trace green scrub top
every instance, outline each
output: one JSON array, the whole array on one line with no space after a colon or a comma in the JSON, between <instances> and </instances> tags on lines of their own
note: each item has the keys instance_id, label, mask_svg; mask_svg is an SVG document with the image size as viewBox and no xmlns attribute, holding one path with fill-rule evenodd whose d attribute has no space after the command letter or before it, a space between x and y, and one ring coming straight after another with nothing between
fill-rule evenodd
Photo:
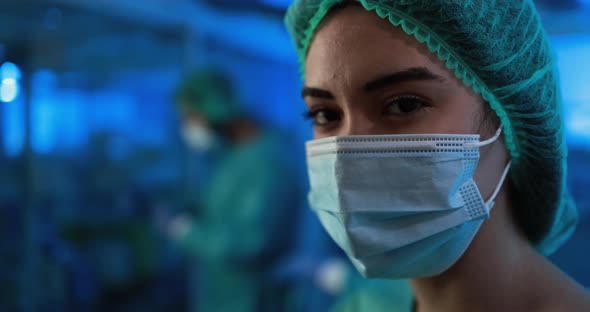
<instances>
[{"instance_id":1,"label":"green scrub top","mask_svg":"<svg viewBox=\"0 0 590 312\"><path fill-rule=\"evenodd\" d=\"M294 169L286 160L284 153L290 149L284 147L280 136L271 132L264 132L255 139L237 146L227 152L213 172L209 183L201 197L201 213L198 219L194 219L191 230L180 243L199 260L200 272L198 286L197 311L260 311L258 303L264 289L268 284L263 272L278 250L286 250L294 230L289 226L293 223L293 217L302 193L297 189ZM265 297L270 294L265 290Z\"/></svg>"},{"instance_id":2,"label":"green scrub top","mask_svg":"<svg viewBox=\"0 0 590 312\"><path fill-rule=\"evenodd\" d=\"M351 268L349 275L348 287L340 298L335 304L331 311L334 312L357 312L361 311L380 312L408 312L413 311L413 294L408 280L365 279L360 276L357 271Z\"/></svg>"}]
</instances>

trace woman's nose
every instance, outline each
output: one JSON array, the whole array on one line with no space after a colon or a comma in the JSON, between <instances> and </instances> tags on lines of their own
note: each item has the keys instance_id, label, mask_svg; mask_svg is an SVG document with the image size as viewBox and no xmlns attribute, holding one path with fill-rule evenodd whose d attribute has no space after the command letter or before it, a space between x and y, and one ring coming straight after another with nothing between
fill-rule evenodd
<instances>
[{"instance_id":1,"label":"woman's nose","mask_svg":"<svg viewBox=\"0 0 590 312\"><path fill-rule=\"evenodd\" d=\"M368 117L363 114L358 112L353 112L344 118L342 126L338 135L340 136L361 135L369 135L374 134L375 126Z\"/></svg>"}]
</instances>

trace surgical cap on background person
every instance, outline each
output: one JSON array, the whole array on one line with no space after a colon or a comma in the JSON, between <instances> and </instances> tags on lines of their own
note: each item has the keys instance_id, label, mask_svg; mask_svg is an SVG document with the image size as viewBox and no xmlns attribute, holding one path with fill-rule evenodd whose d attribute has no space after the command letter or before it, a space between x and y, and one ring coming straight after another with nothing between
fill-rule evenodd
<instances>
[{"instance_id":1,"label":"surgical cap on background person","mask_svg":"<svg viewBox=\"0 0 590 312\"><path fill-rule=\"evenodd\" d=\"M196 113L200 115L210 123L215 124L222 124L228 122L237 117L240 113L239 107L236 102L230 81L220 72L212 70L206 70L193 73L186 77L179 87L176 92L175 99L181 110L186 113Z\"/></svg>"},{"instance_id":2,"label":"surgical cap on background person","mask_svg":"<svg viewBox=\"0 0 590 312\"><path fill-rule=\"evenodd\" d=\"M566 146L564 136L563 115L555 65L548 39L532 0L463 1L455 0L358 0L364 9L374 12L423 44L452 70L458 79L482 96L497 114L504 128L505 142L512 158L511 180L514 187L514 209L513 214L518 225L541 253L548 255L566 241L573 232L578 217L575 206L566 188ZM342 0L296 0L288 10L286 18L287 27L295 42L301 68L305 73L305 58L318 26L333 7L348 1Z\"/></svg>"}]
</instances>

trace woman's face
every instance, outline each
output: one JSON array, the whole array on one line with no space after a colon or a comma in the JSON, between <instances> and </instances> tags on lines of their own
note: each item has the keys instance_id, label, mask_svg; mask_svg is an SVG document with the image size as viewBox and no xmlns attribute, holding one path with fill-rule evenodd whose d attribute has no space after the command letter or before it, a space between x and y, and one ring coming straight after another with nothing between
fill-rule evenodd
<instances>
[{"instance_id":1,"label":"woman's face","mask_svg":"<svg viewBox=\"0 0 590 312\"><path fill-rule=\"evenodd\" d=\"M482 127L485 102L469 88L459 81L450 70L419 42L374 13L354 5L337 10L324 20L311 44L305 64L306 72L303 96L314 124L314 135L316 139L332 136L394 134L480 134L487 139L497 130L492 127ZM484 197L492 193L506 162L506 153L502 143L492 145L487 151L483 149L480 164L475 176Z\"/></svg>"},{"instance_id":2,"label":"woman's face","mask_svg":"<svg viewBox=\"0 0 590 312\"><path fill-rule=\"evenodd\" d=\"M461 134L479 134L484 102L467 87L462 84L437 58L417 41L372 12L368 12L358 6L349 6L335 12L325 20L311 44L305 65L306 69L305 84L303 95L310 112L309 117L314 121L314 138L321 138L330 136L392 134L431 134L438 133Z\"/></svg>"}]
</instances>

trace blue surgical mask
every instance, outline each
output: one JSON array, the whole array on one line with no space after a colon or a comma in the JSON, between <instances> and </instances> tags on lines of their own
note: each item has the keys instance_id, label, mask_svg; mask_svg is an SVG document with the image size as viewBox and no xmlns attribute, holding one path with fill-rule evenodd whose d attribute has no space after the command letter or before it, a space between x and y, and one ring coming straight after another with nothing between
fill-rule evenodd
<instances>
[{"instance_id":1,"label":"blue surgical mask","mask_svg":"<svg viewBox=\"0 0 590 312\"><path fill-rule=\"evenodd\" d=\"M311 190L309 196L310 205L331 237L346 253L354 265L363 276L373 278L412 278L433 276L442 273L454 264L466 250L484 220L488 218L493 203L507 175L510 163L506 167L493 195L485 203L473 178L480 157L479 148L494 142L501 135L501 127L494 137L484 142L479 142L479 135L387 135L334 137L307 142L307 159Z\"/></svg>"}]
</instances>

